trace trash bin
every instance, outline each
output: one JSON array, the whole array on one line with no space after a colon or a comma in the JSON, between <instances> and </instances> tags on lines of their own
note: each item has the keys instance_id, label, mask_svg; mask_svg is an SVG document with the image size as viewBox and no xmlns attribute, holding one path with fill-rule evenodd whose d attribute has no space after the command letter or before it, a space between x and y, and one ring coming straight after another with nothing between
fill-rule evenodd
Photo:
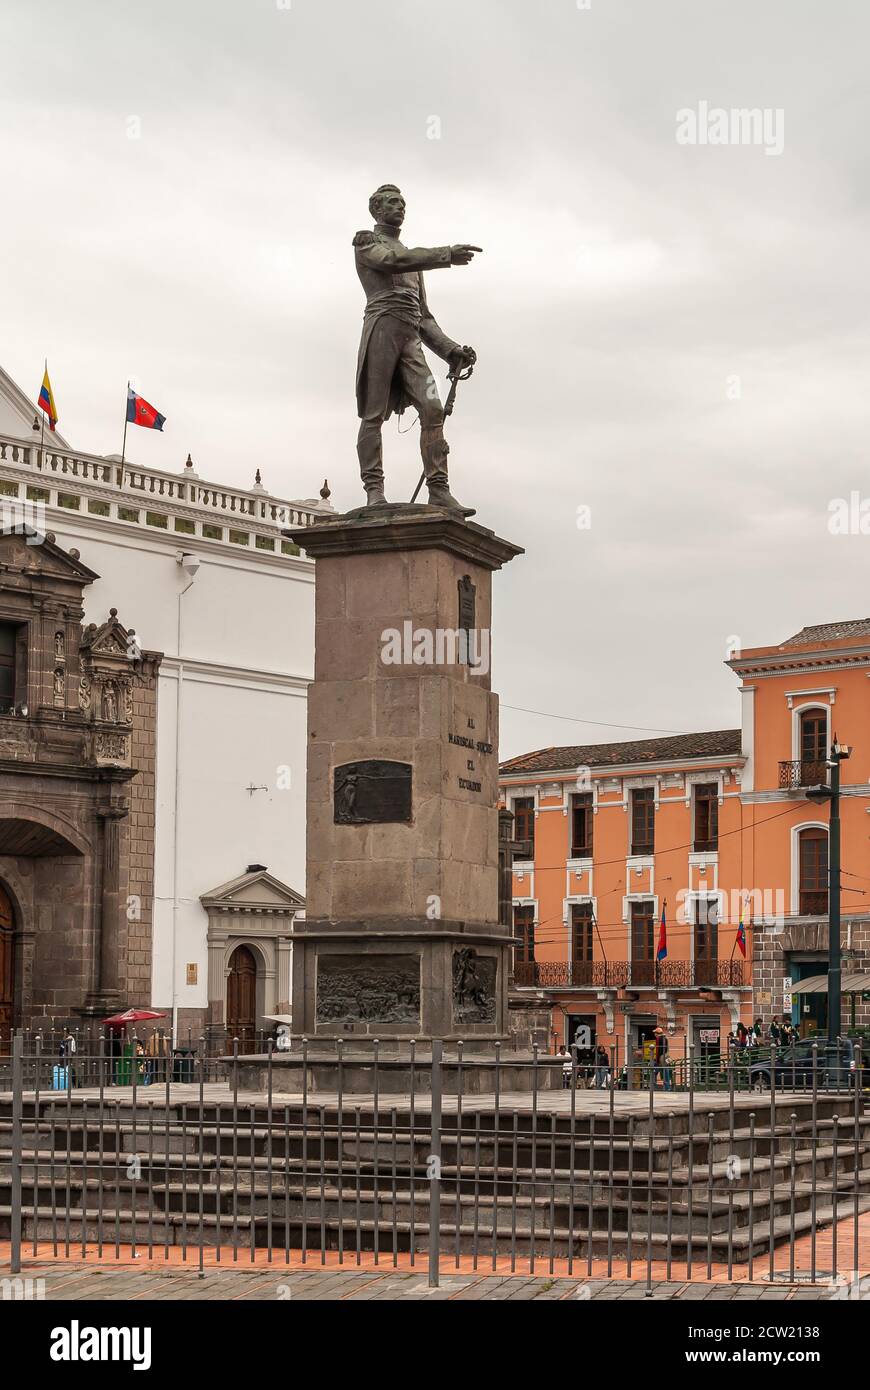
<instances>
[{"instance_id":1,"label":"trash bin","mask_svg":"<svg viewBox=\"0 0 870 1390\"><path fill-rule=\"evenodd\" d=\"M172 1077L174 1081L190 1083L194 1082L194 1067L195 1051L190 1048L176 1048L173 1052L173 1062Z\"/></svg>"}]
</instances>

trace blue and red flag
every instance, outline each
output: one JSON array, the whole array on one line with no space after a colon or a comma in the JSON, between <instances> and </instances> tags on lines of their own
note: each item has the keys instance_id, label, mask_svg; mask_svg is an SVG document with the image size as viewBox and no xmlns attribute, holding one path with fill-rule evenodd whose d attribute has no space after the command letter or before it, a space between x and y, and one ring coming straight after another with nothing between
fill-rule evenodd
<instances>
[{"instance_id":1,"label":"blue and red flag","mask_svg":"<svg viewBox=\"0 0 870 1390\"><path fill-rule=\"evenodd\" d=\"M740 951L743 957L746 958L746 934L743 917L744 913L744 904L741 902L739 921L736 940L736 946Z\"/></svg>"},{"instance_id":2,"label":"blue and red flag","mask_svg":"<svg viewBox=\"0 0 870 1390\"><path fill-rule=\"evenodd\" d=\"M128 385L126 421L143 427L162 431L166 418L142 397L135 392Z\"/></svg>"},{"instance_id":3,"label":"blue and red flag","mask_svg":"<svg viewBox=\"0 0 870 1390\"><path fill-rule=\"evenodd\" d=\"M38 406L47 414L50 431L55 431L58 416L46 363L43 381L38 398Z\"/></svg>"},{"instance_id":4,"label":"blue and red flag","mask_svg":"<svg viewBox=\"0 0 870 1390\"><path fill-rule=\"evenodd\" d=\"M656 960L660 961L666 958L668 953L667 948L666 906L666 899L663 903L660 923L660 927Z\"/></svg>"}]
</instances>

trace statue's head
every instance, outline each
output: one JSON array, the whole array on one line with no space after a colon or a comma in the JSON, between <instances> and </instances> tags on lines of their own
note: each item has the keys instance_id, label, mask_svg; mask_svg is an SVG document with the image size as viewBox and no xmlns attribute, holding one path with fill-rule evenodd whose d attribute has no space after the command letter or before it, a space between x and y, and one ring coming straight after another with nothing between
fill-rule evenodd
<instances>
[{"instance_id":1,"label":"statue's head","mask_svg":"<svg viewBox=\"0 0 870 1390\"><path fill-rule=\"evenodd\" d=\"M375 221L384 223L391 226L401 227L404 220L405 210L405 201L398 187L393 184L383 184L372 194L369 200L369 210Z\"/></svg>"}]
</instances>

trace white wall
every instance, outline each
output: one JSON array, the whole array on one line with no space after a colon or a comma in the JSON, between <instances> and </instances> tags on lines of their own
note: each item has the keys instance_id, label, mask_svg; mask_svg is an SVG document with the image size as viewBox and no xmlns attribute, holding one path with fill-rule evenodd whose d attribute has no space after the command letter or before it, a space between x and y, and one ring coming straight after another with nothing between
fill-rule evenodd
<instances>
[{"instance_id":1,"label":"white wall","mask_svg":"<svg viewBox=\"0 0 870 1390\"><path fill-rule=\"evenodd\" d=\"M311 562L290 557L271 557L248 551L227 554L192 537L151 536L140 527L123 528L123 523L107 523L105 532L83 517L60 522L55 512L51 524L63 548L78 547L82 561L101 576L85 592L86 620L104 622L110 607L116 607L122 624L135 628L142 647L176 655L177 596L188 580L175 558L178 550L193 550L202 562L194 585L184 599L183 657L311 679L313 672L313 567Z\"/></svg>"},{"instance_id":2,"label":"white wall","mask_svg":"<svg viewBox=\"0 0 870 1390\"><path fill-rule=\"evenodd\" d=\"M176 929L175 973L178 1008L207 1005L206 916L198 897L243 872L249 863L260 863L299 892L304 894L305 850L306 685L313 672L313 565L301 559L229 554L189 537L153 536L76 516L62 521L52 518L59 545L79 548L82 561L102 577L85 591L86 621L103 622L113 606L124 626L135 628L141 647L165 653L158 686L153 1003L170 1005L173 923ZM202 562L191 587L182 598L181 662L177 650L179 595L189 579L174 557L180 548L194 551ZM179 667L182 679L177 886L175 882L176 716ZM198 985L186 986L186 964L197 962ZM278 771L290 767L291 789L278 790ZM249 784L268 788L248 794Z\"/></svg>"},{"instance_id":3,"label":"white wall","mask_svg":"<svg viewBox=\"0 0 870 1390\"><path fill-rule=\"evenodd\" d=\"M239 875L252 863L260 863L299 892L305 892L305 810L306 702L304 688L289 689L269 683L251 686L185 666L181 706L179 828L175 975L178 1007L204 1007L207 1001L206 919L198 896ZM178 670L174 662L161 677L159 687L154 1002L171 1004L174 848L175 741ZM197 986L186 986L186 964L194 962L199 966ZM278 773L289 768L290 789L280 789Z\"/></svg>"}]
</instances>

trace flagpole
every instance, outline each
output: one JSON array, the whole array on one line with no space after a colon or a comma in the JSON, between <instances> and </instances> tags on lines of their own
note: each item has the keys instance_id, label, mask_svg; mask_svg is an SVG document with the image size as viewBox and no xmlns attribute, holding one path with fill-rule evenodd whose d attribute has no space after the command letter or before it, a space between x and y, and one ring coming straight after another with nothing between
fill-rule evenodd
<instances>
[{"instance_id":1,"label":"flagpole","mask_svg":"<svg viewBox=\"0 0 870 1390\"><path fill-rule=\"evenodd\" d=\"M130 383L128 379L127 386L127 395L125 396L124 425L121 462L121 477L120 482L123 487L123 470L125 459L126 438L127 428L127 408Z\"/></svg>"},{"instance_id":2,"label":"flagpole","mask_svg":"<svg viewBox=\"0 0 870 1390\"><path fill-rule=\"evenodd\" d=\"M607 956L603 941L600 932L596 916L593 913L592 920L602 953L602 957L606 966L607 963Z\"/></svg>"},{"instance_id":3,"label":"flagpole","mask_svg":"<svg viewBox=\"0 0 870 1390\"><path fill-rule=\"evenodd\" d=\"M739 935L740 920L742 920L743 914L743 908L745 908L745 898L741 909L740 918L738 925L738 932L735 936L732 946L732 951L729 960L729 964L733 959ZM744 923L744 925L744 935L746 928Z\"/></svg>"},{"instance_id":4,"label":"flagpole","mask_svg":"<svg viewBox=\"0 0 870 1390\"><path fill-rule=\"evenodd\" d=\"M40 412L42 417L39 468L40 473L44 468L44 442L45 410L42 408ZM44 361L44 380L47 375L47 357Z\"/></svg>"}]
</instances>

